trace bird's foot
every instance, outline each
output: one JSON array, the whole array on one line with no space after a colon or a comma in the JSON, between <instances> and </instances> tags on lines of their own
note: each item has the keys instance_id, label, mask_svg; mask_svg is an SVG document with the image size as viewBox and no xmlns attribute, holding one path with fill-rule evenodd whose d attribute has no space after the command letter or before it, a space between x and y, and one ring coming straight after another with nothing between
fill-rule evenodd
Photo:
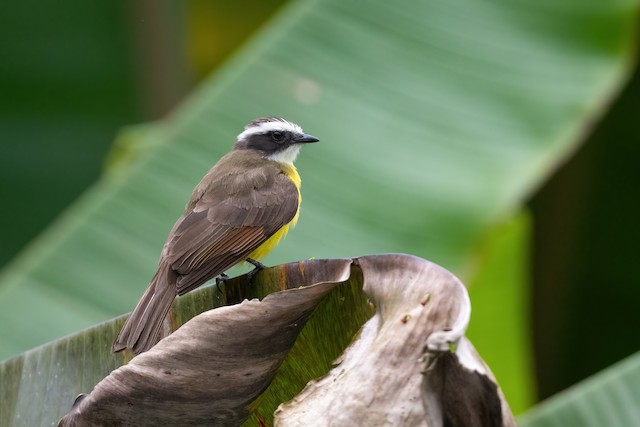
<instances>
[{"instance_id":1,"label":"bird's foot","mask_svg":"<svg viewBox=\"0 0 640 427\"><path fill-rule=\"evenodd\" d=\"M253 265L255 268L248 273L247 274L248 280L251 281L255 275L255 274L264 269L268 267L258 261L254 260L250 258L247 258L246 261Z\"/></svg>"},{"instance_id":2,"label":"bird's foot","mask_svg":"<svg viewBox=\"0 0 640 427\"><path fill-rule=\"evenodd\" d=\"M223 272L215 279L217 289L221 294L222 292L220 288L220 284L222 284L229 279L229 276L227 275Z\"/></svg>"}]
</instances>

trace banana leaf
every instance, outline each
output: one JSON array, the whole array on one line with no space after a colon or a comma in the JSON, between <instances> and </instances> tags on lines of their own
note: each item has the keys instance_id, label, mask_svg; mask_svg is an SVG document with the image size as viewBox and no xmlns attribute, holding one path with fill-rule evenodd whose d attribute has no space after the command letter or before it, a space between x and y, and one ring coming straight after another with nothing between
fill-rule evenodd
<instances>
[{"instance_id":1,"label":"banana leaf","mask_svg":"<svg viewBox=\"0 0 640 427\"><path fill-rule=\"evenodd\" d=\"M633 427L638 425L640 418L640 353L637 353L557 394L537 405L517 419L521 427L536 427L575 426L594 427L606 425L621 427Z\"/></svg>"},{"instance_id":2,"label":"banana leaf","mask_svg":"<svg viewBox=\"0 0 640 427\"><path fill-rule=\"evenodd\" d=\"M19 372L24 384L1 391L2 424L49 425L66 412L59 426L128 425L134 426L153 425L271 425L276 407L276 425L312 425L323 419L344 425L375 424L436 426L441 424L475 426L515 426L515 421L491 371L464 336L468 325L471 307L466 287L447 270L417 257L400 254L384 254L347 259L315 260L283 265L263 271L251 279L246 275L225 283L222 292L213 287L198 290L181 299L167 320L174 332L148 351L129 360L131 353L111 354L110 345L123 319L115 320L24 354L0 371L0 380L7 382ZM77 366L92 363L92 374L100 366L105 376L88 394L75 395L91 382ZM359 325L369 318L348 348L334 363L335 367L323 378L311 382L315 372L326 373L335 356L340 354ZM61 393L36 393L44 387ZM211 305L227 305L198 314ZM108 368L125 363L110 373Z\"/></svg>"}]
</instances>

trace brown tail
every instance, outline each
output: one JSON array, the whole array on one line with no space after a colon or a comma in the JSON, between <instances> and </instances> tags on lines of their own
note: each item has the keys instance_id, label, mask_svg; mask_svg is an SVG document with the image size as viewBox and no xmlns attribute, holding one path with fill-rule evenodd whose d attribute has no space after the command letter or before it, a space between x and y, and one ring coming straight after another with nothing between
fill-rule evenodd
<instances>
[{"instance_id":1,"label":"brown tail","mask_svg":"<svg viewBox=\"0 0 640 427\"><path fill-rule=\"evenodd\" d=\"M172 303L176 296L176 285L177 275L168 265L161 263L158 270L141 299L125 323L112 346L112 352L118 352L128 347L136 354L146 351L155 345L159 340L159 332L165 318L171 307Z\"/></svg>"}]
</instances>

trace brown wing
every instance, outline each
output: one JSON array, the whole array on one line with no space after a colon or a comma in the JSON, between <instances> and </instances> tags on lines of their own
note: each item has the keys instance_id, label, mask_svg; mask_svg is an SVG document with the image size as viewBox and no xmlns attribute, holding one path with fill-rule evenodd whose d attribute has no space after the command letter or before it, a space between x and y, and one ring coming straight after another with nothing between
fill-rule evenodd
<instances>
[{"instance_id":1,"label":"brown wing","mask_svg":"<svg viewBox=\"0 0 640 427\"><path fill-rule=\"evenodd\" d=\"M203 193L199 200L183 216L173 228L162 255L170 264L172 269L178 273L177 290L180 295L196 288L208 280L241 261L282 227L290 222L297 212L299 193L293 182L285 175L276 171L265 169L246 174L242 174L226 177L211 188Z\"/></svg>"}]
</instances>

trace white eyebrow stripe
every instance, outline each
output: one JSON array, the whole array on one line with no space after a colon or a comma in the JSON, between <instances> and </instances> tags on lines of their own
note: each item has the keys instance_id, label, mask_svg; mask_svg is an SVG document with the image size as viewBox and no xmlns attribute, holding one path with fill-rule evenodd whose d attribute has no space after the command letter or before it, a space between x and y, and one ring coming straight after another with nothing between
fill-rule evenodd
<instances>
[{"instance_id":1,"label":"white eyebrow stripe","mask_svg":"<svg viewBox=\"0 0 640 427\"><path fill-rule=\"evenodd\" d=\"M241 133L237 137L238 141L243 140L247 138L252 135L261 134L268 133L266 132L279 130L280 131L287 131L298 134L302 134L304 133L301 127L297 124L286 121L272 121L261 123L256 126L252 126L246 129Z\"/></svg>"}]
</instances>

